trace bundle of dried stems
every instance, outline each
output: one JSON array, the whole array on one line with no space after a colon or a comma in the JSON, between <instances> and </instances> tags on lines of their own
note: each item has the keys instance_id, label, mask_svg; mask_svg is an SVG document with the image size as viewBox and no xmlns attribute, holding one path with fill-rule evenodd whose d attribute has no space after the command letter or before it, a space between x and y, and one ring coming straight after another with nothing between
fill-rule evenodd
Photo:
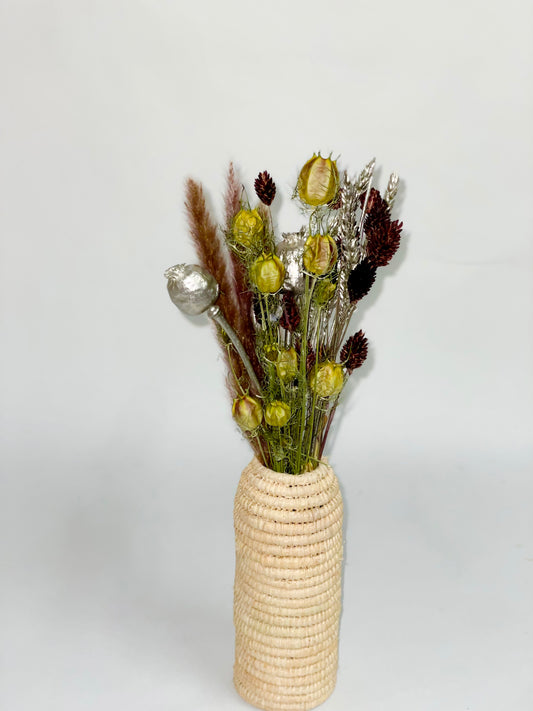
<instances>
[{"instance_id":1,"label":"bundle of dried stems","mask_svg":"<svg viewBox=\"0 0 533 711\"><path fill-rule=\"evenodd\" d=\"M229 167L224 204L226 214L222 228L209 215L201 185L190 178L186 184L186 208L191 235L202 267L210 273L219 285L218 307L227 323L225 329L218 325L218 333L228 367L228 383L233 401L232 413L263 464L276 471L296 474L314 469L320 460L345 381L366 360L369 344L361 329L346 339L351 318L360 300L367 294L375 282L378 269L387 266L399 247L402 224L390 216L398 188L398 177L392 173L383 197L372 184L375 161L370 161L356 178L338 172L336 161L316 154L301 168L294 194L307 216L307 227L277 239L270 210L277 188L268 171L260 172L254 184L259 203L251 205L231 163ZM231 331L236 334L242 346L240 355Z\"/></svg>"}]
</instances>

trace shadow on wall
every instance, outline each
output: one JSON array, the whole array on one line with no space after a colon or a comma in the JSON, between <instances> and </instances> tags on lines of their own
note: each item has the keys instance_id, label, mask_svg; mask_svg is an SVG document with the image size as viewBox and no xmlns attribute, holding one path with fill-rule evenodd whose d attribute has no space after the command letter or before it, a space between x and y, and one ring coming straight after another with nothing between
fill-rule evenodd
<instances>
[{"instance_id":1,"label":"shadow on wall","mask_svg":"<svg viewBox=\"0 0 533 711\"><path fill-rule=\"evenodd\" d=\"M173 465L168 464L168 471L146 466L142 454L122 451L114 456L94 454L91 461L78 462L76 481L51 480L41 509L50 524L41 545L43 564L36 582L36 593L53 588L53 595L46 597L46 605L57 607L55 613L67 630L98 630L102 656L124 656L138 658L142 666L176 680L187 678L209 679L209 687L231 688L233 657L232 590L234 545L230 510L225 501L208 512L210 526L202 533L191 535L195 512L186 513L182 485ZM76 632L73 643L80 647L72 652L84 654L84 634ZM214 528L223 528L214 547L212 537ZM197 500L202 501L202 491L197 491ZM184 497L189 501L195 494Z\"/></svg>"}]
</instances>

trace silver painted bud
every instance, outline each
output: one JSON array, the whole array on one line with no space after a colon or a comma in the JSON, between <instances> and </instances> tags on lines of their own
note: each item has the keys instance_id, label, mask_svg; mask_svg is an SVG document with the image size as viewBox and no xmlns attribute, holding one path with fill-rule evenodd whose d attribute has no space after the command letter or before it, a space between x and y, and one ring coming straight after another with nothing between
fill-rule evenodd
<instances>
[{"instance_id":1,"label":"silver painted bud","mask_svg":"<svg viewBox=\"0 0 533 711\"><path fill-rule=\"evenodd\" d=\"M198 265L184 264L178 264L166 270L164 275L168 280L167 286L170 297L174 304L184 313L190 315L198 315L204 312L216 302L219 292L219 287L214 277L206 270Z\"/></svg>"},{"instance_id":2,"label":"silver painted bud","mask_svg":"<svg viewBox=\"0 0 533 711\"><path fill-rule=\"evenodd\" d=\"M283 238L276 247L276 251L285 267L285 287L299 294L304 292L304 274L302 268L302 258L307 236L305 232L300 231L296 233L283 233Z\"/></svg>"}]
</instances>

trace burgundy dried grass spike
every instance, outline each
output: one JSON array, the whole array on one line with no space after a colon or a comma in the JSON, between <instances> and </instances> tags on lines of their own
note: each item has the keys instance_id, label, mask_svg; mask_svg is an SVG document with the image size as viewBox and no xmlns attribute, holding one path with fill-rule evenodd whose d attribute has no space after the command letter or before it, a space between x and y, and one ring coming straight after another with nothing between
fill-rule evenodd
<instances>
[{"instance_id":1,"label":"burgundy dried grass spike","mask_svg":"<svg viewBox=\"0 0 533 711\"><path fill-rule=\"evenodd\" d=\"M276 192L276 187L273 180L267 171L264 171L259 174L254 183L255 192L259 198L265 205L270 206L274 199Z\"/></svg>"},{"instance_id":2,"label":"burgundy dried grass spike","mask_svg":"<svg viewBox=\"0 0 533 711\"><path fill-rule=\"evenodd\" d=\"M364 363L368 353L368 341L362 330L361 330L346 340L341 350L340 356L341 362L345 363L348 373L350 374Z\"/></svg>"},{"instance_id":3,"label":"burgundy dried grass spike","mask_svg":"<svg viewBox=\"0 0 533 711\"><path fill-rule=\"evenodd\" d=\"M372 188L369 195L366 208L365 231L374 231L387 230L390 223L390 212L387 204L377 189ZM360 199L364 205L364 194Z\"/></svg>"},{"instance_id":4,"label":"burgundy dried grass spike","mask_svg":"<svg viewBox=\"0 0 533 711\"><path fill-rule=\"evenodd\" d=\"M370 290L376 278L376 267L370 264L369 260L365 258L350 272L347 283L349 296L351 303L356 302L365 296Z\"/></svg>"},{"instance_id":5,"label":"burgundy dried grass spike","mask_svg":"<svg viewBox=\"0 0 533 711\"><path fill-rule=\"evenodd\" d=\"M379 266L384 266L389 263L399 248L402 228L403 227L403 223L397 220L391 223L387 236L386 244L382 246Z\"/></svg>"},{"instance_id":6,"label":"burgundy dried grass spike","mask_svg":"<svg viewBox=\"0 0 533 711\"><path fill-rule=\"evenodd\" d=\"M366 211L368 215L374 208L376 201L380 202L381 198L379 191L375 188L371 188L369 194L368 199L366 202ZM366 193L364 192L358 197L362 208L365 202L366 197Z\"/></svg>"},{"instance_id":7,"label":"burgundy dried grass spike","mask_svg":"<svg viewBox=\"0 0 533 711\"><path fill-rule=\"evenodd\" d=\"M307 351L308 353L306 361L306 369L308 373L315 365L317 361L317 354L310 341L308 341ZM318 358L319 364L326 360L326 354L325 345L321 342L318 354Z\"/></svg>"},{"instance_id":8,"label":"burgundy dried grass spike","mask_svg":"<svg viewBox=\"0 0 533 711\"><path fill-rule=\"evenodd\" d=\"M399 247L402 224L397 221L391 222L389 207L377 190L372 187L367 205L367 214L364 224L364 228L367 238L367 252L370 263L375 267L385 266L389 263Z\"/></svg>"},{"instance_id":9,"label":"burgundy dried grass spike","mask_svg":"<svg viewBox=\"0 0 533 711\"><path fill-rule=\"evenodd\" d=\"M283 293L282 314L279 321L280 326L290 332L294 332L298 327L300 323L300 316L296 300L292 292L287 291Z\"/></svg>"}]
</instances>

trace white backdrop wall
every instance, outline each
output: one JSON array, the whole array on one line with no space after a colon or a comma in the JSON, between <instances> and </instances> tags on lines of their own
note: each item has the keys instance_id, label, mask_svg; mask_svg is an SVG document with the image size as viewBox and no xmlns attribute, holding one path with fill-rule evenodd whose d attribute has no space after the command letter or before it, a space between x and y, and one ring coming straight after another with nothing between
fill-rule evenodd
<instances>
[{"instance_id":1,"label":"white backdrop wall","mask_svg":"<svg viewBox=\"0 0 533 711\"><path fill-rule=\"evenodd\" d=\"M222 365L207 319L187 320L169 302L162 273L170 264L194 260L182 205L184 180L189 174L202 181L219 216L227 164L234 160L251 195L254 176L266 168L279 186L275 215L280 232L299 228L301 218L290 197L299 168L314 151L331 152L354 174L376 155L381 189L393 169L404 179L395 212L405 223L403 246L353 320L353 330L364 329L371 342L370 359L351 384L328 453L343 486L346 510L346 565L338 688L326 708L409 711L530 711L533 706L533 555L532 476L533 246L530 210L533 187L533 7L516 0L495 6L482 2L242 2L0 0L1 427L0 572L0 707L10 711L112 709L245 709L232 687L232 496L249 452L230 418Z\"/></svg>"}]
</instances>

